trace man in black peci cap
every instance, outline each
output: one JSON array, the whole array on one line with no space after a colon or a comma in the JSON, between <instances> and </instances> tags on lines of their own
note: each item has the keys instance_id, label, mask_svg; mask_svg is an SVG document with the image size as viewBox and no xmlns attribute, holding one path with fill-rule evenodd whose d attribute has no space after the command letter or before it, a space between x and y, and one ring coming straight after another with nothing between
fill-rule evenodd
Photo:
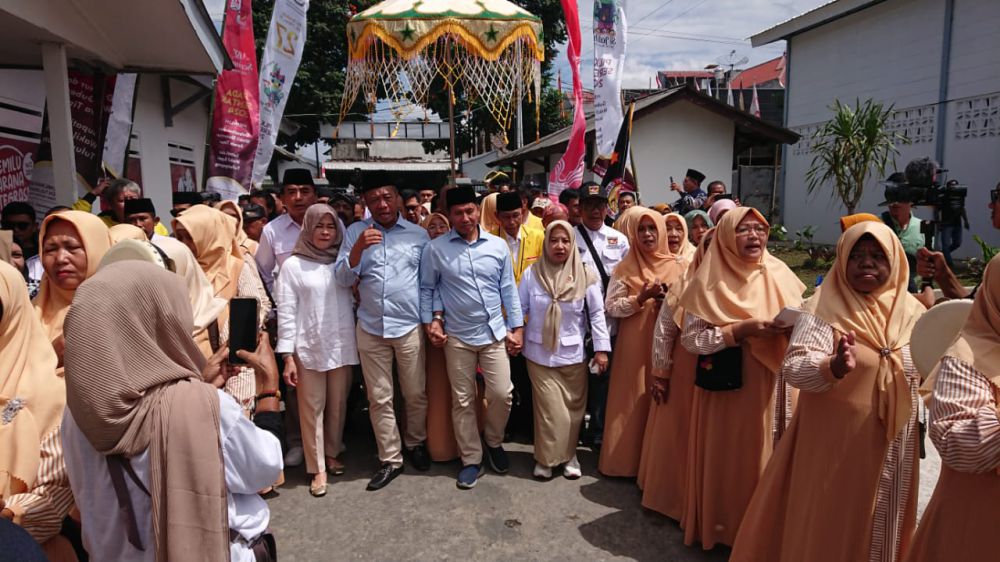
<instances>
[{"instance_id":1,"label":"man in black peci cap","mask_svg":"<svg viewBox=\"0 0 1000 562\"><path fill-rule=\"evenodd\" d=\"M176 217L185 210L195 205L203 203L203 199L201 193L197 192L174 192L172 196L172 208L170 212L171 216Z\"/></svg>"},{"instance_id":2,"label":"man in black peci cap","mask_svg":"<svg viewBox=\"0 0 1000 562\"><path fill-rule=\"evenodd\" d=\"M598 273L601 280L602 292L606 297L609 281L617 266L624 258L629 251L629 243L626 235L606 223L608 207L608 191L595 182L587 182L580 187L581 224L577 226L578 232L576 237L577 245L582 261ZM588 379L587 411L590 416L586 431L582 432L583 441L595 449L600 449L604 427L604 417L608 393L610 368L601 373L590 372ZM607 327L614 343L617 333L617 320L606 315Z\"/></svg>"},{"instance_id":3,"label":"man in black peci cap","mask_svg":"<svg viewBox=\"0 0 1000 562\"><path fill-rule=\"evenodd\" d=\"M129 199L124 202L124 213L125 222L133 225L143 230L149 240L154 242L163 236L155 232L156 226L160 224L160 218L157 216L153 202L147 198L140 199Z\"/></svg>"},{"instance_id":4,"label":"man in black peci cap","mask_svg":"<svg viewBox=\"0 0 1000 562\"><path fill-rule=\"evenodd\" d=\"M243 225L244 231L251 240L259 243L264 228L268 222L268 216L265 207L252 203L243 209Z\"/></svg>"},{"instance_id":5,"label":"man in black peci cap","mask_svg":"<svg viewBox=\"0 0 1000 562\"><path fill-rule=\"evenodd\" d=\"M280 199L287 212L267 224L263 229L258 249L254 257L262 280L269 294L274 294L274 283L283 263L292 253L298 240L306 210L315 203L317 195L311 171L304 168L293 168L285 170L281 184ZM287 398L287 421L286 425L289 449L284 458L286 467L302 465L304 459L304 452L301 443L301 435L299 430L297 400L291 388Z\"/></svg>"},{"instance_id":6,"label":"man in black peci cap","mask_svg":"<svg viewBox=\"0 0 1000 562\"><path fill-rule=\"evenodd\" d=\"M444 348L449 379L452 387L454 432L463 467L458 475L457 486L461 489L473 488L482 473L482 466L485 461L499 474L509 471L509 459L501 446L512 403L512 386L507 356L521 353L523 318L508 247L503 239L485 232L479 225L479 209L472 186L456 186L445 194L452 231L427 242L422 255L420 273L420 315L430 344ZM476 401L476 376L477 364L485 381L486 407L482 438L477 427Z\"/></svg>"},{"instance_id":7,"label":"man in black peci cap","mask_svg":"<svg viewBox=\"0 0 1000 562\"><path fill-rule=\"evenodd\" d=\"M680 199L672 205L673 209L680 215L684 215L692 210L701 209L709 195L700 187L706 176L697 170L689 168L683 181L683 188L677 184L672 182L669 189L677 192L681 195Z\"/></svg>"}]
</instances>

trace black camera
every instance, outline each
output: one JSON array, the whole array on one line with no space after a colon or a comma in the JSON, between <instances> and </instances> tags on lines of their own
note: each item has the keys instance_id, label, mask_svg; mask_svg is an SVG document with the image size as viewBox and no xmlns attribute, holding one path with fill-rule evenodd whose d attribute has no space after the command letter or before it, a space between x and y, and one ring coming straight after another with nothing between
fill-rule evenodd
<instances>
[{"instance_id":1,"label":"black camera","mask_svg":"<svg viewBox=\"0 0 1000 562\"><path fill-rule=\"evenodd\" d=\"M931 158L920 158L912 161L906 166L905 173L896 172L890 176L886 182L885 194L886 204L896 202L908 202L916 206L929 206L938 209L952 209L959 210L964 207L966 195L968 190L967 186L959 185L956 180L949 181L942 187L941 182L941 176L948 170L942 170Z\"/></svg>"}]
</instances>

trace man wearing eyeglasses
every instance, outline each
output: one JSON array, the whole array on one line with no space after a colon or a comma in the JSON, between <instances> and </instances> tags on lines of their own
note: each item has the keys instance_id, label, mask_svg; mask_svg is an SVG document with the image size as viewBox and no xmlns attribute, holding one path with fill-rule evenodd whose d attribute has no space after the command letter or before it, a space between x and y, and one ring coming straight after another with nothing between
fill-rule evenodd
<instances>
[{"instance_id":1,"label":"man wearing eyeglasses","mask_svg":"<svg viewBox=\"0 0 1000 562\"><path fill-rule=\"evenodd\" d=\"M0 214L0 228L13 231L13 237L21 247L25 260L38 254L38 229L36 213L35 209L28 203L15 201L7 204Z\"/></svg>"},{"instance_id":2,"label":"man wearing eyeglasses","mask_svg":"<svg viewBox=\"0 0 1000 562\"><path fill-rule=\"evenodd\" d=\"M946 298L974 298L978 286L971 291L965 288L948 266L943 253L921 248L918 252L917 271L920 276L926 279L933 279L937 284ZM1000 189L1000 183L990 192L991 223L994 228L1000 230Z\"/></svg>"}]
</instances>

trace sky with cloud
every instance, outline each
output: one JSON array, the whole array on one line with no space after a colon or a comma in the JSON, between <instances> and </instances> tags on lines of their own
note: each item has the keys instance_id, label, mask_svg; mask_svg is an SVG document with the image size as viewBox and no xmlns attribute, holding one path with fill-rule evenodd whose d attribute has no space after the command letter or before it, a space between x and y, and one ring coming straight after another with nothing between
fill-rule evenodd
<instances>
[{"instance_id":1,"label":"sky with cloud","mask_svg":"<svg viewBox=\"0 0 1000 562\"><path fill-rule=\"evenodd\" d=\"M626 62L622 86L629 88L647 88L659 70L699 69L726 58L734 49L737 59L745 56L750 59L749 66L780 56L784 49L784 42L752 49L748 39L752 35L828 2L828 0L787 0L778 2L766 0L624 0L626 4L626 18L629 23ZM592 87L593 41L593 0L578 0L582 38L581 77L585 88ZM564 48L560 50L557 67L561 69L564 87L570 83L570 72Z\"/></svg>"}]
</instances>

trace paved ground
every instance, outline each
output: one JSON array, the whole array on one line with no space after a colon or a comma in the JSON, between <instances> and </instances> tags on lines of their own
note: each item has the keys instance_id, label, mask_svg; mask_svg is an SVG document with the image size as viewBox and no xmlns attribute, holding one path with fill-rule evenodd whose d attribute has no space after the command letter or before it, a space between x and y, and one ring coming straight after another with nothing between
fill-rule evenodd
<instances>
[{"instance_id":1,"label":"paved ground","mask_svg":"<svg viewBox=\"0 0 1000 562\"><path fill-rule=\"evenodd\" d=\"M458 463L435 464L428 473L419 473L408 467L406 472L380 492L366 492L365 485L377 465L373 439L363 419L354 418L348 429L347 474L339 478L331 477L328 496L315 499L308 494L308 480L302 467L290 469L279 496L270 500L272 523L282 561L371 560L562 560L721 561L727 559L728 549L722 548L709 552L683 546L681 531L673 521L640 507L640 494L632 480L598 477L595 455L581 448L580 457L585 476L573 482L560 477L544 483L531 478L533 463L530 445L508 443L512 464L510 473L502 477L488 471L474 490L460 491L454 486ZM921 511L936 483L939 461L928 441L929 457L921 466Z\"/></svg>"}]
</instances>

